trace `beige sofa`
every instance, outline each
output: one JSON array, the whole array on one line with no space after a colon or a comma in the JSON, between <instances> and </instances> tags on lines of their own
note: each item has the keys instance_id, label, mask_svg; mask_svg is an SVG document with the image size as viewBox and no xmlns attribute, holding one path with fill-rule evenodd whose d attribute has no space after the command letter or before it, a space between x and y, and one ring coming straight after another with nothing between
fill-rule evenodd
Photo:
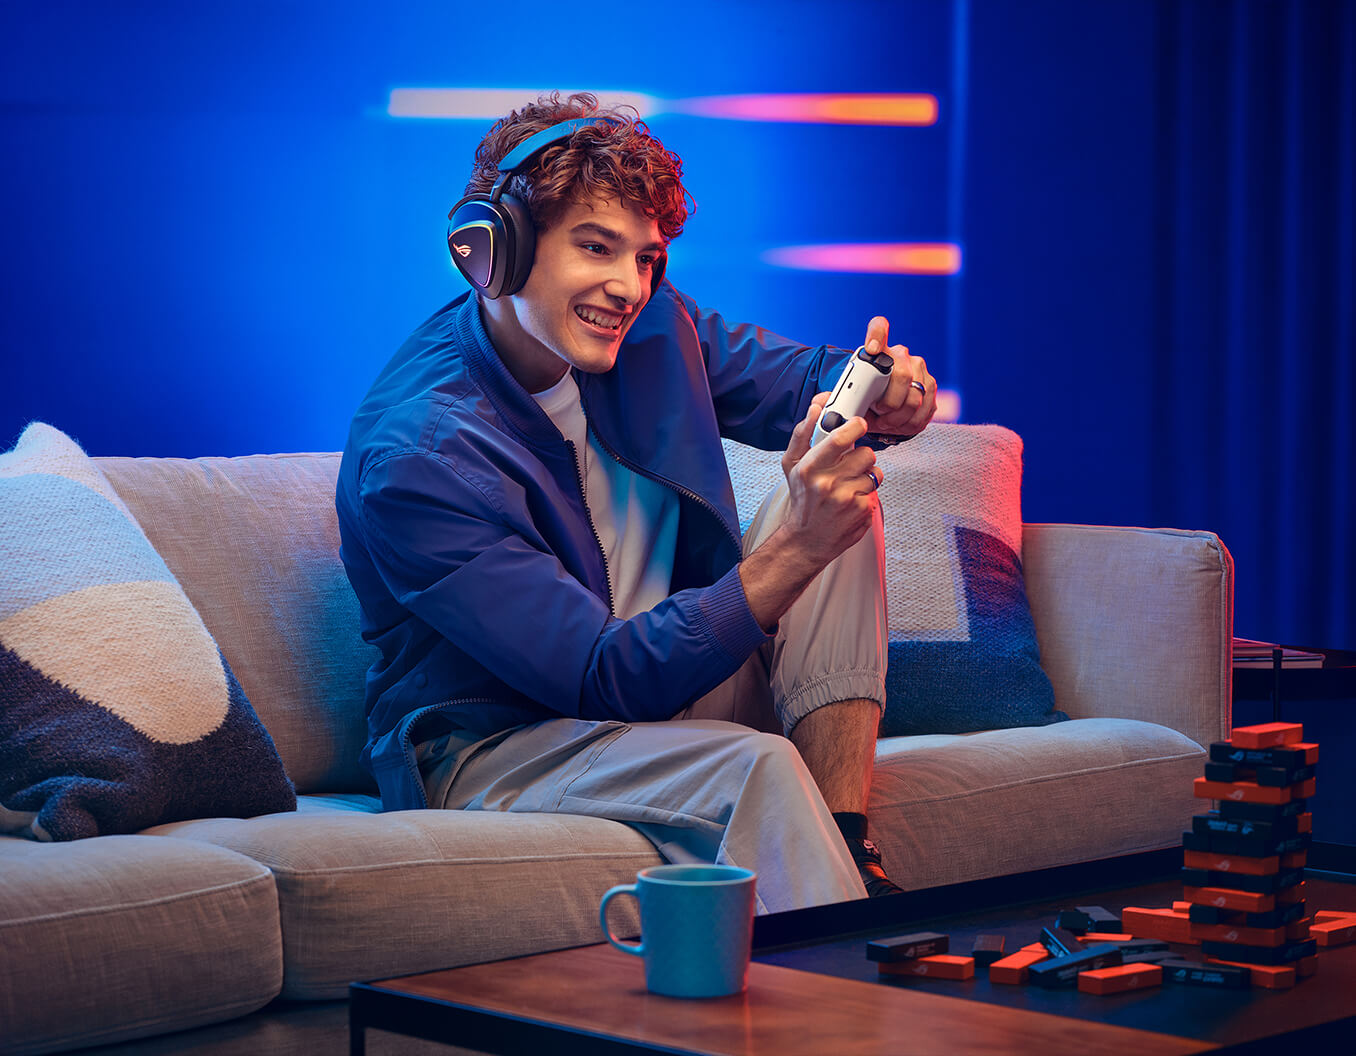
<instances>
[{"instance_id":1,"label":"beige sofa","mask_svg":"<svg viewBox=\"0 0 1356 1056\"><path fill-rule=\"evenodd\" d=\"M362 684L371 653L357 635L357 609L338 557L333 495L338 454L281 454L237 458L96 460L187 591L273 738L300 797L296 813L185 821L135 834L50 844L0 836L0 1053L40 1053L101 1044L107 1052L334 1052L344 1046L347 983L597 941L596 905L601 892L659 860L650 843L624 825L590 818L427 811L384 813L357 761L364 738ZM1068 722L1036 728L881 739L872 796L872 829L895 878L914 889L1173 846L1194 811L1190 782L1202 769L1203 745L1226 736L1229 725L1232 566L1225 547L1209 532L1028 524L1021 553L1043 663Z\"/></svg>"}]
</instances>

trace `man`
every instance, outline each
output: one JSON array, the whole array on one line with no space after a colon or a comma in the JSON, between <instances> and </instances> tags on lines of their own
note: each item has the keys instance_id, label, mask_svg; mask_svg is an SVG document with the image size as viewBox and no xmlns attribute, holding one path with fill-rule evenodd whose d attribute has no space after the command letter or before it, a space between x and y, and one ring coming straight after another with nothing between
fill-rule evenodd
<instances>
[{"instance_id":1,"label":"man","mask_svg":"<svg viewBox=\"0 0 1356 1056\"><path fill-rule=\"evenodd\" d=\"M760 912L895 892L867 835L865 813L883 690L886 638L875 452L857 444L868 430L913 436L933 417L936 385L922 360L889 343L887 321L873 318L864 343L895 357L889 388L869 417L849 420L812 448L810 434L848 353L800 345L704 311L662 279L667 247L688 216L679 160L622 110L600 111L592 95L547 96L499 121L479 146L467 198L454 209L448 248L474 287L423 323L379 376L354 418L336 492L344 563L362 607L364 637L381 651L368 677L369 744L363 753L388 809L426 806L593 814L633 824L670 860L720 860L757 870ZM770 498L740 544L720 435L784 453L786 484ZM710 717L748 714L751 706L774 711L786 738ZM483 220L492 206L518 211L504 219Z\"/></svg>"}]
</instances>

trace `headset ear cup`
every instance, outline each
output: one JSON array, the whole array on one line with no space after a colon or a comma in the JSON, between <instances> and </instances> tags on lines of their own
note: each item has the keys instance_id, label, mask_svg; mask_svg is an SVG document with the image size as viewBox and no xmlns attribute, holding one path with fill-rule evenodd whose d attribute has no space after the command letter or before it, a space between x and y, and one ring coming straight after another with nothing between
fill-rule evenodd
<instances>
[{"instance_id":1,"label":"headset ear cup","mask_svg":"<svg viewBox=\"0 0 1356 1056\"><path fill-rule=\"evenodd\" d=\"M512 295L520 291L526 283L532 269L535 253L535 228L529 211L524 203L513 195L503 194L496 204L506 232L504 242L506 257L503 284L499 295Z\"/></svg>"},{"instance_id":2,"label":"headset ear cup","mask_svg":"<svg viewBox=\"0 0 1356 1056\"><path fill-rule=\"evenodd\" d=\"M498 297L503 289L509 237L501 211L484 195L472 195L459 201L449 214L448 245L451 258L459 271L476 290L490 298Z\"/></svg>"}]
</instances>

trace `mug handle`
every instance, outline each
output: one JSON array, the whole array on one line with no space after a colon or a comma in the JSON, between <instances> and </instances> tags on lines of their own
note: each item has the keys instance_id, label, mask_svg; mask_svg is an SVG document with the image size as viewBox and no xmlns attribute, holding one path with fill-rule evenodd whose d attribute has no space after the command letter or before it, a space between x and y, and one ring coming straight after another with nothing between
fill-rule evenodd
<instances>
[{"instance_id":1,"label":"mug handle","mask_svg":"<svg viewBox=\"0 0 1356 1056\"><path fill-rule=\"evenodd\" d=\"M609 943L625 953L641 956L645 953L645 947L642 935L642 942L633 945L619 940L612 932L607 922L607 910L610 900L617 895L625 894L638 898L636 884L614 886L605 893L600 903L599 918L601 926Z\"/></svg>"}]
</instances>

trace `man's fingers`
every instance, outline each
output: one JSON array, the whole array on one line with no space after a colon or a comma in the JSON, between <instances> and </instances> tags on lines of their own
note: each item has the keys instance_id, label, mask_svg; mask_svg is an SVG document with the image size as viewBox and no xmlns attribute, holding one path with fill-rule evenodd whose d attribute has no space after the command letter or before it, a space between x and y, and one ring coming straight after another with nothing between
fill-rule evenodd
<instances>
[{"instance_id":1,"label":"man's fingers","mask_svg":"<svg viewBox=\"0 0 1356 1056\"><path fill-rule=\"evenodd\" d=\"M888 340L889 324L887 319L882 316L875 316L869 322L863 344L868 353L874 354L886 350L889 346Z\"/></svg>"},{"instance_id":2,"label":"man's fingers","mask_svg":"<svg viewBox=\"0 0 1356 1056\"><path fill-rule=\"evenodd\" d=\"M782 460L784 473L789 473L790 469L800 461L810 449L812 436L819 417L830 395L827 391L816 395L813 399L805 417L794 428L790 442Z\"/></svg>"}]
</instances>

